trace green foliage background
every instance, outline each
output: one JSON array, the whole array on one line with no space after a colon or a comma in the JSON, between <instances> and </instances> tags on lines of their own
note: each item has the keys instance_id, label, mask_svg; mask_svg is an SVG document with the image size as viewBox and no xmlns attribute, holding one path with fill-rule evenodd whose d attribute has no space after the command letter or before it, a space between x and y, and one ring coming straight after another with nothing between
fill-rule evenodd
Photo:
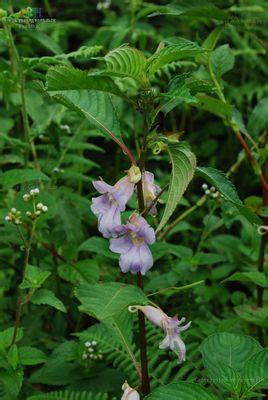
<instances>
[{"instance_id":1,"label":"green foliage background","mask_svg":"<svg viewBox=\"0 0 268 400\"><path fill-rule=\"evenodd\" d=\"M95 2L56 0L35 2L1 0L0 17L11 16L9 21L0 25L0 187L0 281L0 399L54 399L100 400L121 398L121 385L126 379L133 388L139 385L134 359L139 364L137 318L126 311L129 304L146 304L150 298L169 315L185 316L193 325L183 336L187 350L187 361L179 366L173 353L157 349L163 333L148 322L147 331L149 367L152 391L147 400L256 398L268 388L267 328L268 324L267 265L258 268L261 237L257 230L258 225L267 223L267 209L259 179L260 171L267 163L268 85L267 81L268 3L261 0L208 2L204 0L147 3L140 0ZM150 145L147 152L146 166L161 187L170 184L158 205L159 215L148 220L158 233L158 240L152 247L154 266L144 279L144 293L136 287L136 276L120 273L117 256L109 250L107 241L100 236L95 217L90 210L91 198L96 195L91 181L100 177L113 185L129 167L129 160L111 136L128 146L135 156L139 153L145 124L150 125ZM27 239L33 222L24 214L32 208L21 197L37 186L41 190L37 199L49 208L38 218L30 252L26 277L22 280L25 248L21 235ZM26 295L15 343L12 341L19 284ZM22 212L23 222L19 229L4 219L12 207ZM239 131L250 148L255 161L253 169L237 139ZM85 357L87 341L95 341L94 358ZM203 183L213 187L221 194L216 198L202 190ZM38 8L47 22L30 20ZM130 212L138 208L133 198L129 205ZM123 288L123 294L111 303L110 299ZM262 305L257 298L261 290L263 297ZM146 113L153 103L154 113Z\"/></svg>"}]
</instances>

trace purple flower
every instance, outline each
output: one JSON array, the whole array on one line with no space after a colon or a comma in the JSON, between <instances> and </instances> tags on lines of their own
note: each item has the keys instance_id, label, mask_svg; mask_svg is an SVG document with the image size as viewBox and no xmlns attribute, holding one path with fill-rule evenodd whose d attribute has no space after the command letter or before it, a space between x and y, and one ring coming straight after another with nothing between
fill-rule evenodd
<instances>
[{"instance_id":1,"label":"purple flower","mask_svg":"<svg viewBox=\"0 0 268 400\"><path fill-rule=\"evenodd\" d=\"M134 274L140 271L143 276L153 265L153 258L148 245L155 243L155 232L149 225L144 218L134 213L129 219L126 225L118 226L115 230L116 233L121 236L115 239L110 239L110 250L120 254L119 264L122 271L125 273L129 271Z\"/></svg>"},{"instance_id":2,"label":"purple flower","mask_svg":"<svg viewBox=\"0 0 268 400\"><path fill-rule=\"evenodd\" d=\"M98 217L98 228L105 238L110 238L108 237L114 236L114 228L121 224L121 217L120 212L125 210L128 201L132 195L134 190L134 183L132 183L129 175L119 180L113 187L102 180L96 181L92 181L95 188L101 195L101 196L93 198L91 208L92 212Z\"/></svg>"},{"instance_id":3,"label":"purple flower","mask_svg":"<svg viewBox=\"0 0 268 400\"><path fill-rule=\"evenodd\" d=\"M150 207L157 196L161 191L161 189L158 185L154 184L154 174L150 172L146 171L142 173L142 177L143 191L145 202L147 207ZM149 214L150 214L154 216L157 214L157 210L155 205L153 205L150 210Z\"/></svg>"},{"instance_id":4,"label":"purple flower","mask_svg":"<svg viewBox=\"0 0 268 400\"><path fill-rule=\"evenodd\" d=\"M130 306L129 309L130 312L135 312L139 310L143 312L150 322L159 327L162 328L166 336L163 340L159 345L159 348L162 349L169 348L176 353L179 359L179 362L185 361L186 353L186 349L185 345L180 336L180 333L186 330L191 326L191 322L187 323L186 325L182 326L180 325L186 320L183 316L179 321L177 317L170 317L164 313L161 309L151 306Z\"/></svg>"}]
</instances>

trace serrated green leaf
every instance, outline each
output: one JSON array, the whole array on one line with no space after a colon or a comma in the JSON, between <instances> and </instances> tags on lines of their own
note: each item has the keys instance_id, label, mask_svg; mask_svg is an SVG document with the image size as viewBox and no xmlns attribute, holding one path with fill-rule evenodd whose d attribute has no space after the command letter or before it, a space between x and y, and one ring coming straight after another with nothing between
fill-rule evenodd
<instances>
[{"instance_id":1,"label":"serrated green leaf","mask_svg":"<svg viewBox=\"0 0 268 400\"><path fill-rule=\"evenodd\" d=\"M152 393L145 397L145 400L198 400L217 400L217 398L210 392L206 389L199 385L194 383L182 382L177 382L179 383L174 383L166 385L167 386L162 386L152 391Z\"/></svg>"},{"instance_id":2,"label":"serrated green leaf","mask_svg":"<svg viewBox=\"0 0 268 400\"><path fill-rule=\"evenodd\" d=\"M232 114L233 108L231 105L220 100L203 94L197 94L196 97L198 98L199 102L195 104L194 102L192 106L197 106L196 107L209 112L218 116L224 119L228 119L232 117Z\"/></svg>"},{"instance_id":3,"label":"serrated green leaf","mask_svg":"<svg viewBox=\"0 0 268 400\"><path fill-rule=\"evenodd\" d=\"M25 365L34 365L38 364L43 363L45 362L47 358L44 352L36 348L29 346L22 346L18 348L18 352L19 360L20 364Z\"/></svg>"},{"instance_id":4,"label":"serrated green leaf","mask_svg":"<svg viewBox=\"0 0 268 400\"><path fill-rule=\"evenodd\" d=\"M28 265L26 273L26 275L23 281L20 285L20 288L23 289L33 288L35 289L40 287L51 274L51 272L42 270L39 268L35 267L31 265Z\"/></svg>"},{"instance_id":5,"label":"serrated green leaf","mask_svg":"<svg viewBox=\"0 0 268 400\"><path fill-rule=\"evenodd\" d=\"M259 224L261 223L260 219L248 208L244 205L240 199L234 186L230 180L226 177L224 173L214 168L210 167L197 167L196 171L198 175L199 175L205 179L215 187L227 201L230 201L247 220L252 223Z\"/></svg>"},{"instance_id":6,"label":"serrated green leaf","mask_svg":"<svg viewBox=\"0 0 268 400\"><path fill-rule=\"evenodd\" d=\"M87 120L91 124L102 131L104 134L109 136L118 143L118 141L122 142L119 120L118 119L115 108L109 95L99 91L79 90L71 90L69 91L63 91L53 92L52 97L54 99Z\"/></svg>"},{"instance_id":7,"label":"serrated green leaf","mask_svg":"<svg viewBox=\"0 0 268 400\"><path fill-rule=\"evenodd\" d=\"M122 95L118 87L111 78L107 76L95 75L90 74L86 71L80 70L79 69L67 66L56 66L49 69L47 73L47 89L49 92L58 91L81 90L85 89L106 92L118 95Z\"/></svg>"},{"instance_id":8,"label":"serrated green leaf","mask_svg":"<svg viewBox=\"0 0 268 400\"><path fill-rule=\"evenodd\" d=\"M177 43L167 45L167 46L160 50L159 50L148 59L147 65L147 69L150 75L154 75L155 72L170 63L176 61L183 59L192 58L198 54L199 54L205 51L201 48L195 43L181 38L181 41Z\"/></svg>"},{"instance_id":9,"label":"serrated green leaf","mask_svg":"<svg viewBox=\"0 0 268 400\"><path fill-rule=\"evenodd\" d=\"M146 58L141 51L135 48L130 47L125 45L112 50L104 58L106 64L106 68L105 73L107 73L115 76L128 77L135 79L141 82L146 82Z\"/></svg>"},{"instance_id":10,"label":"serrated green leaf","mask_svg":"<svg viewBox=\"0 0 268 400\"><path fill-rule=\"evenodd\" d=\"M244 373L245 386L246 388L245 392L249 393L258 389L268 388L268 349L264 349L253 356L245 363L243 374Z\"/></svg>"},{"instance_id":11,"label":"serrated green leaf","mask_svg":"<svg viewBox=\"0 0 268 400\"><path fill-rule=\"evenodd\" d=\"M7 360L9 364L10 364L14 371L17 367L18 363L18 348L16 344L12 344L7 353Z\"/></svg>"},{"instance_id":12,"label":"serrated green leaf","mask_svg":"<svg viewBox=\"0 0 268 400\"><path fill-rule=\"evenodd\" d=\"M0 185L1 185L6 189L10 188L18 184L34 181L48 181L49 177L40 171L32 169L13 169L8 171L1 174L0 177Z\"/></svg>"},{"instance_id":13,"label":"serrated green leaf","mask_svg":"<svg viewBox=\"0 0 268 400\"><path fill-rule=\"evenodd\" d=\"M107 318L112 317L118 314L128 306L135 304L147 304L147 298L139 288L133 285L127 285L119 283L111 282L109 283L102 283L93 285L87 284L82 284L75 290L75 294L82 304L80 310L94 316L99 320L103 320Z\"/></svg>"},{"instance_id":14,"label":"serrated green leaf","mask_svg":"<svg viewBox=\"0 0 268 400\"><path fill-rule=\"evenodd\" d=\"M11 345L14 331L14 327L10 327L0 332L0 349L4 349L10 346ZM23 328L19 328L17 332L16 341L17 342L21 340L23 336Z\"/></svg>"},{"instance_id":15,"label":"serrated green leaf","mask_svg":"<svg viewBox=\"0 0 268 400\"><path fill-rule=\"evenodd\" d=\"M59 300L51 290L45 289L41 289L37 291L36 291L31 298L31 302L36 305L48 305L55 308L60 311L65 312L67 312L65 307L61 300Z\"/></svg>"},{"instance_id":16,"label":"serrated green leaf","mask_svg":"<svg viewBox=\"0 0 268 400\"><path fill-rule=\"evenodd\" d=\"M80 400L109 400L108 394L104 393L93 393L85 391L77 391L63 390L65 391L60 391L45 393L35 395L28 397L27 396L27 400ZM110 399L114 400L114 398Z\"/></svg>"},{"instance_id":17,"label":"serrated green leaf","mask_svg":"<svg viewBox=\"0 0 268 400\"><path fill-rule=\"evenodd\" d=\"M165 208L162 218L158 226L157 231L160 231L165 225L168 221L175 209L183 195L190 181L192 180L196 166L196 159L194 154L190 150L184 143L169 143L167 150L168 150L172 165L172 171L171 180L169 188L168 196Z\"/></svg>"}]
</instances>

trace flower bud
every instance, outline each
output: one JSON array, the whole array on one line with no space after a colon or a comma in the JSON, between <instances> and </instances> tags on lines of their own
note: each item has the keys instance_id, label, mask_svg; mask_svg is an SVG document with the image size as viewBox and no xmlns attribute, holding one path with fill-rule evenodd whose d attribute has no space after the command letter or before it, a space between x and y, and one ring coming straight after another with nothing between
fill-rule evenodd
<instances>
[{"instance_id":1,"label":"flower bud","mask_svg":"<svg viewBox=\"0 0 268 400\"><path fill-rule=\"evenodd\" d=\"M205 182L203 185L202 183L202 188L203 190L207 190L208 188L208 186Z\"/></svg>"},{"instance_id":2,"label":"flower bud","mask_svg":"<svg viewBox=\"0 0 268 400\"><path fill-rule=\"evenodd\" d=\"M43 212L47 212L48 211L48 207L44 205L42 208L42 210Z\"/></svg>"},{"instance_id":3,"label":"flower bud","mask_svg":"<svg viewBox=\"0 0 268 400\"><path fill-rule=\"evenodd\" d=\"M122 387L122 389L124 392L122 397L121 400L140 400L140 397L137 391L129 386L127 382L125 382Z\"/></svg>"},{"instance_id":4,"label":"flower bud","mask_svg":"<svg viewBox=\"0 0 268 400\"><path fill-rule=\"evenodd\" d=\"M141 179L141 172L139 167L134 165L132 165L132 167L127 171L128 173L129 178L130 182L135 184L139 182Z\"/></svg>"},{"instance_id":5,"label":"flower bud","mask_svg":"<svg viewBox=\"0 0 268 400\"><path fill-rule=\"evenodd\" d=\"M43 204L42 203L38 203L36 207L38 210L42 210L43 206Z\"/></svg>"}]
</instances>

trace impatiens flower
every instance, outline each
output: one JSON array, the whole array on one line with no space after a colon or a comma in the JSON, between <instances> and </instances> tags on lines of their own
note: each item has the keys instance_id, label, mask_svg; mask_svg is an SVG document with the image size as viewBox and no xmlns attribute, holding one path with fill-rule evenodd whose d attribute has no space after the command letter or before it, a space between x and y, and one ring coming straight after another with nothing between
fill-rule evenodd
<instances>
[{"instance_id":1,"label":"impatiens flower","mask_svg":"<svg viewBox=\"0 0 268 400\"><path fill-rule=\"evenodd\" d=\"M185 361L186 355L186 349L185 345L180 336L180 333L188 329L191 325L191 321L186 324L187 325L181 326L181 324L186 320L183 316L180 320L176 317L170 317L164 313L161 309L151 306L130 306L129 309L130 312L135 312L139 310L143 312L150 322L159 327L162 328L166 336L163 341L159 344L159 348L162 349L169 348L176 353L179 359L179 362Z\"/></svg>"},{"instance_id":2,"label":"impatiens flower","mask_svg":"<svg viewBox=\"0 0 268 400\"><path fill-rule=\"evenodd\" d=\"M139 175L138 171L140 171L138 167L132 166L128 171L128 175L119 180L113 187L102 180L92 182L95 188L101 195L101 196L93 198L91 208L92 212L98 217L98 228L105 238L108 238L114 235L114 228L121 224L121 217L120 212L124 211L127 203L134 191L134 185L137 181Z\"/></svg>"},{"instance_id":3,"label":"impatiens flower","mask_svg":"<svg viewBox=\"0 0 268 400\"><path fill-rule=\"evenodd\" d=\"M150 207L157 196L161 191L161 188L155 184L154 183L154 174L150 172L146 171L142 173L142 177L143 191L145 202L147 207ZM154 216L157 214L157 210L155 205L154 204L151 208L149 213Z\"/></svg>"},{"instance_id":4,"label":"impatiens flower","mask_svg":"<svg viewBox=\"0 0 268 400\"><path fill-rule=\"evenodd\" d=\"M122 387L122 390L124 390L123 396L122 396L121 400L140 400L140 397L138 392L134 389L129 386L127 382L126 381Z\"/></svg>"},{"instance_id":5,"label":"impatiens flower","mask_svg":"<svg viewBox=\"0 0 268 400\"><path fill-rule=\"evenodd\" d=\"M129 271L134 274L140 271L143 276L153 265L153 258L150 250L148 246L155 242L155 233L152 227L151 228L145 219L137 214L133 214L129 219L125 225L119 226L114 230L120 237L110 240L110 250L120 254L119 263L121 270L125 273Z\"/></svg>"}]
</instances>

